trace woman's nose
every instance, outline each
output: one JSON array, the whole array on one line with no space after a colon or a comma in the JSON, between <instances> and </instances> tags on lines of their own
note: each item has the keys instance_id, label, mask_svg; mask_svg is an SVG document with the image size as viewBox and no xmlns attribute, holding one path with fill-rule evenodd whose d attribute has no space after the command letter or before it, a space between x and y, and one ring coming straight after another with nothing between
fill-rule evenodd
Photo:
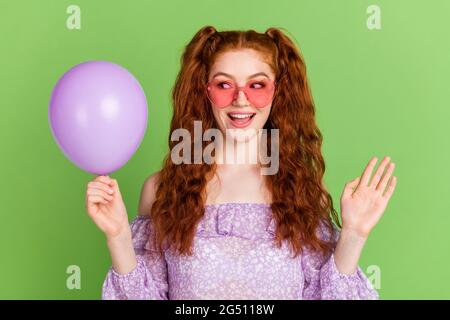
<instances>
[{"instance_id":1,"label":"woman's nose","mask_svg":"<svg viewBox=\"0 0 450 320\"><path fill-rule=\"evenodd\" d=\"M234 99L234 104L237 106L246 106L250 105L249 101L248 101L246 96L244 92L241 90L239 90L237 94L235 101Z\"/></svg>"}]
</instances>

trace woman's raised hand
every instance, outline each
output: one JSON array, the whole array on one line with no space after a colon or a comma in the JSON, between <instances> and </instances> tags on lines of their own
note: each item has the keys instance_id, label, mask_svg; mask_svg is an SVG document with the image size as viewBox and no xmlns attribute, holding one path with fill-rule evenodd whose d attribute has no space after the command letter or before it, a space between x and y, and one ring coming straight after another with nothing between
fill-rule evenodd
<instances>
[{"instance_id":1,"label":"woman's raised hand","mask_svg":"<svg viewBox=\"0 0 450 320\"><path fill-rule=\"evenodd\" d=\"M351 181L346 184L340 200L342 223L342 229L348 231L356 232L357 235L363 238L367 238L371 231L378 222L383 214L392 195L396 186L397 180L396 176L391 177L393 173L395 165L387 155L383 160L369 183L372 172L378 159L374 156L369 162L362 175Z\"/></svg>"}]
</instances>

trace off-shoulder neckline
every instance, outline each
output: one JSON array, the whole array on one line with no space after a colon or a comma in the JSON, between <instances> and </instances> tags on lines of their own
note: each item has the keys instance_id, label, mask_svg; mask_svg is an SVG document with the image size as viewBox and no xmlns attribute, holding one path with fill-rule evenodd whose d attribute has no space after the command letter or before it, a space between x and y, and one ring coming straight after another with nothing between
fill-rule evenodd
<instances>
[{"instance_id":1,"label":"off-shoulder neckline","mask_svg":"<svg viewBox=\"0 0 450 320\"><path fill-rule=\"evenodd\" d=\"M222 203L206 204L203 206L206 208L211 208L211 209L219 207L228 206L234 206L232 205L238 206L242 206L246 207L251 206L267 208L271 208L271 204L267 203L247 202L224 202L226 203ZM144 215L138 214L137 217L141 217L144 218L149 217L148 215Z\"/></svg>"},{"instance_id":2,"label":"off-shoulder neckline","mask_svg":"<svg viewBox=\"0 0 450 320\"><path fill-rule=\"evenodd\" d=\"M246 202L226 202L224 203L220 203L206 204L203 206L207 207L211 207L228 206L233 205L250 206L256 206L269 207L272 205L268 203Z\"/></svg>"}]
</instances>

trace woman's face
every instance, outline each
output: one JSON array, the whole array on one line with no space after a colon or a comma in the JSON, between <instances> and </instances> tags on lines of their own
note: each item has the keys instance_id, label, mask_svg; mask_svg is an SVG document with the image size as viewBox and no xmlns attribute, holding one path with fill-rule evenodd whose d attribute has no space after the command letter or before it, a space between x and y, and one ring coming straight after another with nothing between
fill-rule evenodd
<instances>
[{"instance_id":1,"label":"woman's face","mask_svg":"<svg viewBox=\"0 0 450 320\"><path fill-rule=\"evenodd\" d=\"M262 55L255 50L251 49L240 49L242 50L228 51L220 54L216 59L209 72L208 81L214 81L214 86L222 86L219 88L229 88L230 83L235 83L238 87L243 87L248 83L253 90L261 88L262 84L267 83L267 80L273 81L275 77L271 67L264 60ZM242 89L229 104L224 106L219 106L211 102L214 116L218 124L220 130L225 133L227 129L236 129L232 131L240 129L262 129L268 118L271 110L273 95L264 105L256 107L247 98Z\"/></svg>"}]
</instances>

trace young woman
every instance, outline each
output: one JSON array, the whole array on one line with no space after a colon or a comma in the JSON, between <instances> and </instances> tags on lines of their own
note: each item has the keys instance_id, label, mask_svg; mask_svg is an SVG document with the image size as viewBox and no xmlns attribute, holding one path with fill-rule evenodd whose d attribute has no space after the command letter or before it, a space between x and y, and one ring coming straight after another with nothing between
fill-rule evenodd
<instances>
[{"instance_id":1,"label":"young woman","mask_svg":"<svg viewBox=\"0 0 450 320\"><path fill-rule=\"evenodd\" d=\"M122 199L117 181L107 176L98 176L87 185L86 208L91 218L105 234L113 262L103 285L103 299L378 299L378 294L358 265L360 254L371 231L380 219L395 188L394 165L386 156L370 180L377 158L371 159L361 176L346 184L341 199L341 226L331 197L322 183L325 167L321 151L322 135L316 124L314 106L307 79L305 64L297 47L280 29L270 28L264 33L249 31L217 31L214 27L208 26L199 30L185 49L173 92L174 111L171 126L171 132L181 129L192 135L191 151L198 147L199 139L195 138L194 121L200 121L202 132L215 128L231 139L215 144L213 163L202 161L183 162L174 161L174 151L179 143L169 139L170 152L165 161L162 170L147 178L142 189L138 215L129 225L126 207ZM262 174L261 152L246 148L255 140L262 146L260 130L255 134L243 137L241 133L249 129L278 130L276 135L267 139L264 146L278 156L276 170L268 174ZM238 163L227 161L229 155L240 157L246 152L246 161ZM205 148L211 141L200 141L200 147Z\"/></svg>"}]
</instances>

